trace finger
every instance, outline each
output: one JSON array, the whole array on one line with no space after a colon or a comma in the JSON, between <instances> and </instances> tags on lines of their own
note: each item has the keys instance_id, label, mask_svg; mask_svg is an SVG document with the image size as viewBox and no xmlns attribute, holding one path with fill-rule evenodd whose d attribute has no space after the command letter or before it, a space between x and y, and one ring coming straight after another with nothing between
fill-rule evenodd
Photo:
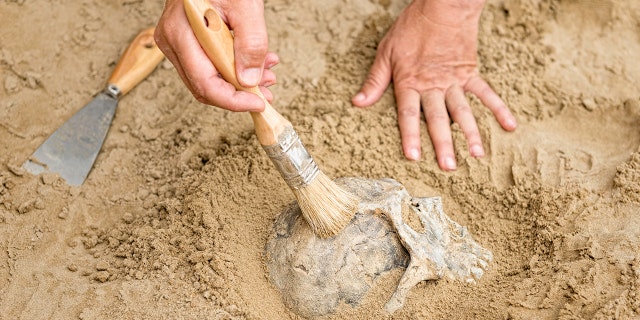
<instances>
[{"instance_id":1,"label":"finger","mask_svg":"<svg viewBox=\"0 0 640 320\"><path fill-rule=\"evenodd\" d=\"M410 160L419 160L421 156L420 129L420 124L421 120L420 113L420 96L415 90L397 88L395 92L397 103L398 120L401 136L404 155Z\"/></svg>"},{"instance_id":2,"label":"finger","mask_svg":"<svg viewBox=\"0 0 640 320\"><path fill-rule=\"evenodd\" d=\"M273 97L274 98L272 93L268 88L260 86L259 88L261 91L265 99L270 103L273 101Z\"/></svg>"},{"instance_id":3,"label":"finger","mask_svg":"<svg viewBox=\"0 0 640 320\"><path fill-rule=\"evenodd\" d=\"M214 98L204 98L208 101L212 101L211 105L224 108L224 109L236 112L263 112L265 107L263 100L255 94L250 92L240 91L224 80L220 87L218 87L214 90L219 90ZM253 104L255 100L258 101L260 107L248 106L249 104Z\"/></svg>"},{"instance_id":4,"label":"finger","mask_svg":"<svg viewBox=\"0 0 640 320\"><path fill-rule=\"evenodd\" d=\"M202 48L192 32L188 28L189 32L182 33L180 41L175 41L174 51L175 51L178 65L181 66L183 76L191 90L195 98L202 103L213 105L233 111L260 111L264 110L264 104L260 98L253 94L236 90L234 86L222 79Z\"/></svg>"},{"instance_id":5,"label":"finger","mask_svg":"<svg viewBox=\"0 0 640 320\"><path fill-rule=\"evenodd\" d=\"M279 59L278 55L272 52L268 52L265 58L265 69L270 69L277 65L279 63Z\"/></svg>"},{"instance_id":6,"label":"finger","mask_svg":"<svg viewBox=\"0 0 640 320\"><path fill-rule=\"evenodd\" d=\"M392 71L391 69L389 57L385 50L378 50L375 60L363 85L359 92L352 98L352 102L355 106L362 107L366 107L371 105L378 101L388 86L391 80Z\"/></svg>"},{"instance_id":7,"label":"finger","mask_svg":"<svg viewBox=\"0 0 640 320\"><path fill-rule=\"evenodd\" d=\"M481 138L476 121L462 88L458 85L454 85L447 90L445 98L446 105L452 120L458 123L464 134L468 142L470 154L474 157L480 157L484 156L484 150Z\"/></svg>"},{"instance_id":8,"label":"finger","mask_svg":"<svg viewBox=\"0 0 640 320\"><path fill-rule=\"evenodd\" d=\"M173 65L183 82L192 93L194 91L186 76L185 72L179 63L179 61L171 45L171 42L167 40L167 35L173 28L169 27L165 27L167 24L167 17L163 14L158 23L155 29L154 34L154 39L158 47ZM165 2L165 12L170 9L168 6L169 2Z\"/></svg>"},{"instance_id":9,"label":"finger","mask_svg":"<svg viewBox=\"0 0 640 320\"><path fill-rule=\"evenodd\" d=\"M274 72L270 70L266 69L263 72L263 76L260 83L260 86L267 87L274 85L276 82L276 76Z\"/></svg>"},{"instance_id":10,"label":"finger","mask_svg":"<svg viewBox=\"0 0 640 320\"><path fill-rule=\"evenodd\" d=\"M189 91L193 93L194 91L182 67L179 63L179 61L173 50L168 47L161 47L158 40L155 41L158 43L158 46L166 57L171 62L181 79L185 85L189 90Z\"/></svg>"},{"instance_id":11,"label":"finger","mask_svg":"<svg viewBox=\"0 0 640 320\"><path fill-rule=\"evenodd\" d=\"M516 130L517 123L514 117L504 102L487 83L480 76L475 76L469 81L465 87L465 90L470 92L477 96L486 107L490 109L504 130L511 131Z\"/></svg>"},{"instance_id":12,"label":"finger","mask_svg":"<svg viewBox=\"0 0 640 320\"><path fill-rule=\"evenodd\" d=\"M446 109L444 93L439 90L429 90L423 94L421 98L427 124L427 128L431 138L435 151L438 163L441 169L446 170L455 170L457 166L456 164L450 125L450 119Z\"/></svg>"},{"instance_id":13,"label":"finger","mask_svg":"<svg viewBox=\"0 0 640 320\"><path fill-rule=\"evenodd\" d=\"M268 38L265 20L264 19L264 6L262 1L239 1L240 3L231 8L228 16L230 28L234 31L234 47L236 63L236 72L240 85L247 87L253 87L258 85L262 77L262 73L264 66L268 50Z\"/></svg>"}]
</instances>

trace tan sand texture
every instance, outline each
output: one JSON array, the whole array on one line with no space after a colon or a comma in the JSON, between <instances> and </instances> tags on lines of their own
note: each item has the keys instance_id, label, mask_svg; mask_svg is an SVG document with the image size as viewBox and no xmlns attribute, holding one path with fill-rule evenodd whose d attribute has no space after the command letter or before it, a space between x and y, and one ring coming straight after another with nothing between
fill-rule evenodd
<instances>
[{"instance_id":1,"label":"tan sand texture","mask_svg":"<svg viewBox=\"0 0 640 320\"><path fill-rule=\"evenodd\" d=\"M269 0L265 3L271 50L280 55L274 105L293 125L319 166L330 177L392 178L402 183L413 197L441 196L448 217L467 227L476 242L493 252L493 262L476 285L443 280L420 283L409 292L404 307L388 317L383 310L403 273L399 267L379 278L358 309L344 304L329 319L627 319L639 318L640 256L640 63L640 2L633 0L489 0L482 15L479 42L480 72L508 104L521 125L515 133L505 133L475 98L471 101L486 145L487 157L477 160L469 156L462 132L453 124L459 169L451 174L439 170L423 123L423 161L409 162L402 157L392 89L370 110L354 109L349 101L362 82L375 54L375 46L407 1L315 1ZM167 61L119 102L113 125L89 179L80 187L70 188L54 175L30 176L19 167L43 140L102 88L122 51L139 30L154 25L162 10L161 1L0 0L0 306L0 319L295 319L268 277L264 249L276 218L294 198L255 139L250 117L202 105L193 98Z\"/></svg>"}]
</instances>

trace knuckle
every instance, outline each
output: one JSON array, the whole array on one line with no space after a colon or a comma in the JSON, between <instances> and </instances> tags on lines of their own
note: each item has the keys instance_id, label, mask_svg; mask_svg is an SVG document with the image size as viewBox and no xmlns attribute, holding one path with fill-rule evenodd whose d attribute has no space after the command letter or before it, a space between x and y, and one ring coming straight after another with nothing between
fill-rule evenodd
<instances>
[{"instance_id":1,"label":"knuckle","mask_svg":"<svg viewBox=\"0 0 640 320\"><path fill-rule=\"evenodd\" d=\"M199 94L194 92L193 95L195 99L199 102L203 104L209 104L208 100L203 96Z\"/></svg>"},{"instance_id":2,"label":"knuckle","mask_svg":"<svg viewBox=\"0 0 640 320\"><path fill-rule=\"evenodd\" d=\"M261 64L264 59L267 53L268 48L268 44L266 38L257 35L253 35L246 38L242 42L238 44L238 48L242 54L243 59L251 61L259 61Z\"/></svg>"},{"instance_id":3,"label":"knuckle","mask_svg":"<svg viewBox=\"0 0 640 320\"><path fill-rule=\"evenodd\" d=\"M386 85L379 74L372 74L366 79L365 84L367 86L377 88L377 87L381 87Z\"/></svg>"},{"instance_id":4,"label":"knuckle","mask_svg":"<svg viewBox=\"0 0 640 320\"><path fill-rule=\"evenodd\" d=\"M164 40L161 34L160 28L156 28L154 31L153 37L155 42L158 44L162 43Z\"/></svg>"},{"instance_id":5,"label":"knuckle","mask_svg":"<svg viewBox=\"0 0 640 320\"><path fill-rule=\"evenodd\" d=\"M193 90L192 93L195 99L201 103L210 105L213 104L212 99L210 96L210 91L206 89L206 87L196 84L193 86Z\"/></svg>"},{"instance_id":6,"label":"knuckle","mask_svg":"<svg viewBox=\"0 0 640 320\"><path fill-rule=\"evenodd\" d=\"M158 27L154 32L153 36L154 40L155 41L157 46L161 49L165 48L167 46L167 42L162 28Z\"/></svg>"},{"instance_id":7,"label":"knuckle","mask_svg":"<svg viewBox=\"0 0 640 320\"><path fill-rule=\"evenodd\" d=\"M481 96L485 96L485 97L489 96L493 94L493 90L486 84L485 84L481 86L479 90L479 95Z\"/></svg>"},{"instance_id":8,"label":"knuckle","mask_svg":"<svg viewBox=\"0 0 640 320\"><path fill-rule=\"evenodd\" d=\"M435 111L431 112L427 112L427 117L428 121L433 122L450 122L450 118L449 117L446 113L438 111Z\"/></svg>"},{"instance_id":9,"label":"knuckle","mask_svg":"<svg viewBox=\"0 0 640 320\"><path fill-rule=\"evenodd\" d=\"M449 122L449 115L447 111L447 110L439 108L431 107L429 107L424 110L427 121L432 122L440 122L444 121Z\"/></svg>"},{"instance_id":10,"label":"knuckle","mask_svg":"<svg viewBox=\"0 0 640 320\"><path fill-rule=\"evenodd\" d=\"M420 112L419 108L398 108L398 116L402 118L413 118L418 117L420 116Z\"/></svg>"},{"instance_id":11,"label":"knuckle","mask_svg":"<svg viewBox=\"0 0 640 320\"><path fill-rule=\"evenodd\" d=\"M461 115L467 115L472 113L470 108L468 104L460 102L458 103L452 104L449 108L449 109L451 113L455 113Z\"/></svg>"}]
</instances>

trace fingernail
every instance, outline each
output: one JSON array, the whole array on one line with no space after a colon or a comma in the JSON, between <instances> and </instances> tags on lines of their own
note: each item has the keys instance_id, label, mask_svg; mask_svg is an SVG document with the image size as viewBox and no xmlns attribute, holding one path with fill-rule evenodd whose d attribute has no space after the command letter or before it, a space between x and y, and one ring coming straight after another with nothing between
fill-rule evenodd
<instances>
[{"instance_id":1,"label":"fingernail","mask_svg":"<svg viewBox=\"0 0 640 320\"><path fill-rule=\"evenodd\" d=\"M244 83L249 86L254 86L258 85L259 82L261 77L261 70L257 68L250 68L244 70L241 75Z\"/></svg>"},{"instance_id":2,"label":"fingernail","mask_svg":"<svg viewBox=\"0 0 640 320\"><path fill-rule=\"evenodd\" d=\"M444 160L444 165L446 170L455 170L457 166L455 161L456 160L450 157L446 157Z\"/></svg>"},{"instance_id":3,"label":"fingernail","mask_svg":"<svg viewBox=\"0 0 640 320\"><path fill-rule=\"evenodd\" d=\"M353 97L353 101L356 102L362 102L366 97L364 93L360 92L358 93Z\"/></svg>"},{"instance_id":4,"label":"fingernail","mask_svg":"<svg viewBox=\"0 0 640 320\"><path fill-rule=\"evenodd\" d=\"M484 156L484 149L479 145L474 145L470 147L470 152L473 157L480 157Z\"/></svg>"},{"instance_id":5,"label":"fingernail","mask_svg":"<svg viewBox=\"0 0 640 320\"><path fill-rule=\"evenodd\" d=\"M408 150L406 155L409 160L413 160L415 161L420 159L420 150L416 148L412 148Z\"/></svg>"}]
</instances>

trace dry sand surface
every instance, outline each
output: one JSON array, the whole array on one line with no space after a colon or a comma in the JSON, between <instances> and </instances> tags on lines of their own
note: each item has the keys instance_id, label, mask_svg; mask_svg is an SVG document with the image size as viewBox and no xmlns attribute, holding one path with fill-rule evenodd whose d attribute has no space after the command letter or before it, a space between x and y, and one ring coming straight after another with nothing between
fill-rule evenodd
<instances>
[{"instance_id":1,"label":"dry sand surface","mask_svg":"<svg viewBox=\"0 0 640 320\"><path fill-rule=\"evenodd\" d=\"M521 127L514 133L505 133L476 99L471 100L487 147L487 157L477 160L469 157L461 130L453 125L460 169L448 174L438 169L423 123L423 161L409 162L402 157L392 89L372 109L356 109L349 104L372 62L376 45L406 2L383 0L267 0L265 5L272 50L281 56L274 106L293 123L306 146L325 173L332 177L393 178L404 184L413 196L441 196L448 216L468 228L476 241L493 252L494 261L476 286L447 280L423 282L411 291L404 308L389 316L382 311L404 270L397 268L381 277L358 309L343 305L330 319L627 319L640 318L640 62L640 3L636 0L489 0L481 19L480 70L517 116ZM19 167L44 139L102 88L123 49L140 29L154 25L162 11L162 1L148 0L2 0L0 8L0 319L296 319L269 280L263 252L275 218L294 198L258 144L248 115L232 113L199 104L182 84L171 64L165 61L149 78L121 99L113 125L93 170L83 186L71 188L54 175L30 176Z\"/></svg>"}]
</instances>

